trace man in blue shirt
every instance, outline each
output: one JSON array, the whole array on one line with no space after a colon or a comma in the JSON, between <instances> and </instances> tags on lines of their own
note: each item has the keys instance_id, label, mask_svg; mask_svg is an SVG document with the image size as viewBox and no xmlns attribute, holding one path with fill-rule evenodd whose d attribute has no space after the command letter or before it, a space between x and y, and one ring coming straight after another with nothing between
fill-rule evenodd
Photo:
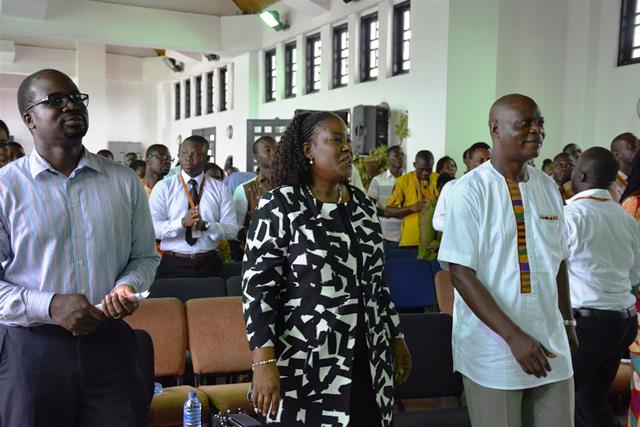
<instances>
[{"instance_id":1,"label":"man in blue shirt","mask_svg":"<svg viewBox=\"0 0 640 427\"><path fill-rule=\"evenodd\" d=\"M138 307L134 293L146 290L152 282L159 259L155 249L152 224L144 190L133 170L88 152L81 143L88 129L88 95L82 94L68 76L56 70L42 70L24 79L18 91L19 111L33 136L35 149L29 156L16 160L0 171L0 307L0 424L8 426L148 426L148 399L137 358L135 335L121 318L134 312ZM103 303L102 311L94 306Z\"/></svg>"}]
</instances>

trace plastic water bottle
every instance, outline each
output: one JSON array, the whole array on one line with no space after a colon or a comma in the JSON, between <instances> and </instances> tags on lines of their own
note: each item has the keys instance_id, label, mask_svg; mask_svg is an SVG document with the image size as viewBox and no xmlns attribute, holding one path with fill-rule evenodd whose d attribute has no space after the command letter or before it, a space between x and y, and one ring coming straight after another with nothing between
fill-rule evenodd
<instances>
[{"instance_id":1,"label":"plastic water bottle","mask_svg":"<svg viewBox=\"0 0 640 427\"><path fill-rule=\"evenodd\" d=\"M195 391L190 391L187 399L184 404L183 411L183 427L201 427L201 418L202 404L198 399Z\"/></svg>"},{"instance_id":2,"label":"plastic water bottle","mask_svg":"<svg viewBox=\"0 0 640 427\"><path fill-rule=\"evenodd\" d=\"M163 388L161 384L159 382L155 382L154 385L154 395L158 395L162 393Z\"/></svg>"}]
</instances>

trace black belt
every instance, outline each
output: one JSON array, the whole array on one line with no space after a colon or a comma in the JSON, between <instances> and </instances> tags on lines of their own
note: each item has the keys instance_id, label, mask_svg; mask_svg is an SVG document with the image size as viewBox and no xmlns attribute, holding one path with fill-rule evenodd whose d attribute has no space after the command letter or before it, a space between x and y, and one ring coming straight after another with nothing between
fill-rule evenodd
<instances>
[{"instance_id":1,"label":"black belt","mask_svg":"<svg viewBox=\"0 0 640 427\"><path fill-rule=\"evenodd\" d=\"M216 249L211 251L197 253L187 254L169 251L163 251L163 255L171 256L181 258L192 259L198 259L207 258L215 255L217 253Z\"/></svg>"},{"instance_id":2,"label":"black belt","mask_svg":"<svg viewBox=\"0 0 640 427\"><path fill-rule=\"evenodd\" d=\"M628 319L634 317L637 313L635 306L633 306L628 309L622 311L608 310L595 309L587 308L573 308L574 317L577 318L586 317L608 319Z\"/></svg>"}]
</instances>

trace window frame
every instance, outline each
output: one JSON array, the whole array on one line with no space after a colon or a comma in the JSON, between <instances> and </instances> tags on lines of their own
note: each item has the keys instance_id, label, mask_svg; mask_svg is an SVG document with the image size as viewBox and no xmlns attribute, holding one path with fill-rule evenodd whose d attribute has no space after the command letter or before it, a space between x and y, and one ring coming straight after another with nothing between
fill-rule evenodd
<instances>
[{"instance_id":1,"label":"window frame","mask_svg":"<svg viewBox=\"0 0 640 427\"><path fill-rule=\"evenodd\" d=\"M378 53L377 64L378 76L380 72L380 67L379 48L380 44L379 31L379 19L377 11L361 17L360 24L361 22L360 33L360 68L359 73L361 82L376 81L378 77L370 75L373 69L370 62L370 55L373 50L371 47L371 43L370 24L375 21L378 26L378 48L375 49Z\"/></svg>"},{"instance_id":2,"label":"window frame","mask_svg":"<svg viewBox=\"0 0 640 427\"><path fill-rule=\"evenodd\" d=\"M184 80L185 91L184 98L184 107L185 105L184 114L184 118L190 118L191 116L191 79L190 78Z\"/></svg>"},{"instance_id":3,"label":"window frame","mask_svg":"<svg viewBox=\"0 0 640 427\"><path fill-rule=\"evenodd\" d=\"M297 47L296 41L295 40L285 44L284 48L285 56L285 98L292 98L297 96Z\"/></svg>"},{"instance_id":4,"label":"window frame","mask_svg":"<svg viewBox=\"0 0 640 427\"><path fill-rule=\"evenodd\" d=\"M276 100L277 92L277 86L276 82L277 74L276 50L275 47L266 51L265 52L265 102L272 102Z\"/></svg>"},{"instance_id":5,"label":"window frame","mask_svg":"<svg viewBox=\"0 0 640 427\"><path fill-rule=\"evenodd\" d=\"M321 88L321 76L320 74L317 81L318 85L318 89L314 88L316 81L313 77L316 66L319 70L319 74L321 73L322 59L322 41L320 32L317 32L306 37L305 73L306 77L305 88L305 93L308 94L318 93ZM320 43L320 54L318 57L314 56L315 43ZM314 63L316 58L319 58L318 64Z\"/></svg>"},{"instance_id":6,"label":"window frame","mask_svg":"<svg viewBox=\"0 0 640 427\"><path fill-rule=\"evenodd\" d=\"M179 81L174 84L174 120L180 120L181 118L181 82Z\"/></svg>"},{"instance_id":7,"label":"window frame","mask_svg":"<svg viewBox=\"0 0 640 427\"><path fill-rule=\"evenodd\" d=\"M206 100L206 114L210 114L214 112L214 82L213 84L214 78L214 71L210 71L206 73L206 83L207 87Z\"/></svg>"},{"instance_id":8,"label":"window frame","mask_svg":"<svg viewBox=\"0 0 640 427\"><path fill-rule=\"evenodd\" d=\"M404 42L407 41L411 46L411 36L405 41L404 34L405 36L404 23L404 14L407 10L411 14L411 7L410 0L394 5L393 28L393 54L392 75L398 75L410 73L410 64L408 69L404 70L403 65L404 61L402 55ZM411 32L411 25L407 31ZM409 63L411 58L409 57Z\"/></svg>"},{"instance_id":9,"label":"window frame","mask_svg":"<svg viewBox=\"0 0 640 427\"><path fill-rule=\"evenodd\" d=\"M332 88L339 88L348 86L348 82L343 83L342 79L345 75L348 81L348 65L349 51L348 28L348 23L344 23L333 27L332 32ZM342 46L342 34L346 34L347 37L346 42L346 46ZM344 71L342 59L346 59L347 63ZM347 53L346 58L343 58L342 54L345 50Z\"/></svg>"},{"instance_id":10,"label":"window frame","mask_svg":"<svg viewBox=\"0 0 640 427\"><path fill-rule=\"evenodd\" d=\"M622 0L621 5L618 58L618 66L634 64L640 63L640 57L633 58L633 50L640 48L640 45L636 46L633 45L636 30L640 33L640 12L638 9L639 0ZM636 19L639 19L638 24L635 23Z\"/></svg>"},{"instance_id":11,"label":"window frame","mask_svg":"<svg viewBox=\"0 0 640 427\"><path fill-rule=\"evenodd\" d=\"M202 114L202 75L199 75L195 76L195 116L201 116Z\"/></svg>"},{"instance_id":12,"label":"window frame","mask_svg":"<svg viewBox=\"0 0 640 427\"><path fill-rule=\"evenodd\" d=\"M219 92L220 111L228 111L228 98L227 100L228 92L227 94L228 88L228 77L227 75L228 71L228 67L226 66L219 69Z\"/></svg>"}]
</instances>

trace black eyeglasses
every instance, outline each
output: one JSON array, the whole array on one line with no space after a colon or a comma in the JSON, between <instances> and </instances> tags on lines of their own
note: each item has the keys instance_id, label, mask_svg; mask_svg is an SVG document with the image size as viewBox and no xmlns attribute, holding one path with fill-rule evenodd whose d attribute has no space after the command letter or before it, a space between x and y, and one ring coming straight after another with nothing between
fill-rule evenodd
<instances>
[{"instance_id":1,"label":"black eyeglasses","mask_svg":"<svg viewBox=\"0 0 640 427\"><path fill-rule=\"evenodd\" d=\"M162 162L166 161L170 162L174 161L172 157L167 155L165 156L161 156L158 154L154 154L147 156L148 160L150 158L155 158Z\"/></svg>"},{"instance_id":2,"label":"black eyeglasses","mask_svg":"<svg viewBox=\"0 0 640 427\"><path fill-rule=\"evenodd\" d=\"M31 105L27 108L25 112L29 110L38 105L45 103L55 108L64 108L70 101L77 105L83 104L87 108L89 101L89 94L77 93L66 94L58 93L53 93L43 98L37 102Z\"/></svg>"}]
</instances>

